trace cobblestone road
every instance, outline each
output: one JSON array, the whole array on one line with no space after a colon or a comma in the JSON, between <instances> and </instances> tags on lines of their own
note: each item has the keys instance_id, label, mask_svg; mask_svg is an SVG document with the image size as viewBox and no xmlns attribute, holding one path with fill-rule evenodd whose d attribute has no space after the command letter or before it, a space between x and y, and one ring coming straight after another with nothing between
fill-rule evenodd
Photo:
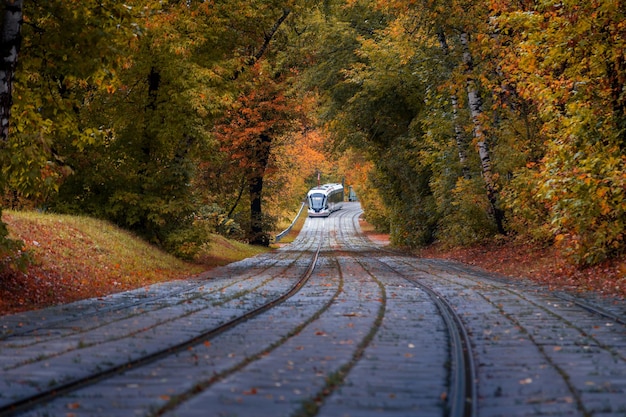
<instances>
[{"instance_id":1,"label":"cobblestone road","mask_svg":"<svg viewBox=\"0 0 626 417\"><path fill-rule=\"evenodd\" d=\"M352 416L626 416L626 303L622 300L583 299L556 293L523 281L512 281L452 262L413 258L378 246L365 238L358 228L359 205L351 203L327 219L309 219L297 241L281 250L209 272L198 279L170 283L95 300L0 318L0 415L53 416ZM470 340L464 350L472 360L460 367L453 336L461 330ZM228 323L271 301L271 308L231 325L228 329L212 333L220 324ZM274 303L305 275L307 283L292 295ZM448 306L460 320L459 329L451 325L443 307ZM470 376L462 391L454 385L458 371ZM310 269L319 248L316 267Z\"/></svg>"}]
</instances>

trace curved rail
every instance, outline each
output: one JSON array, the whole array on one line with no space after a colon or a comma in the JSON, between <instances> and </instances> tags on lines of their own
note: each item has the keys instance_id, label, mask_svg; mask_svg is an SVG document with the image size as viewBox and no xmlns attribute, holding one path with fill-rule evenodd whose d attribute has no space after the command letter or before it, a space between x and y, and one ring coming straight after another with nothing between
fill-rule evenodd
<instances>
[{"instance_id":1,"label":"curved rail","mask_svg":"<svg viewBox=\"0 0 626 417\"><path fill-rule=\"evenodd\" d=\"M440 312L448 330L451 348L450 394L446 397L447 405L446 415L450 417L472 417L477 415L477 393L475 388L476 374L476 368L473 357L469 336L461 319L453 308L441 294L426 285L407 276L392 266L378 258L374 258L396 274L427 293L433 301ZM398 253L385 250L372 244L369 239L363 238L371 248L378 252L390 252L397 256ZM360 229L356 216L353 220L356 231Z\"/></svg>"},{"instance_id":2,"label":"curved rail","mask_svg":"<svg viewBox=\"0 0 626 417\"><path fill-rule=\"evenodd\" d=\"M76 379L63 384L0 407L0 417L11 416L26 411L51 400L119 374L132 370L185 350L193 346L204 342L262 313L292 297L306 284L313 272L319 258L322 244L322 239L319 244L307 269L299 278L295 284L290 287L288 291L260 306L215 328L204 332L192 338L170 347L124 363L86 377Z\"/></svg>"},{"instance_id":3,"label":"curved rail","mask_svg":"<svg viewBox=\"0 0 626 417\"><path fill-rule=\"evenodd\" d=\"M142 311L146 311L148 303L153 305L160 301L175 296L193 292L198 289L206 286L208 275L205 273L190 281L185 281L188 285L181 285L181 288L173 288L162 294L145 296L145 288L125 292L125 294L139 294L134 301L127 302L118 300L118 296L122 293L112 295L105 300L98 300L97 305L86 305L84 309L79 308L88 300L79 301L69 304L77 307L68 318L68 314L59 314L56 318L46 315L45 320L41 319L41 311L26 312L31 317L21 318L14 321L14 325L7 325L8 329L0 329L0 342L20 337L28 334L45 333L52 326L60 324L73 330L71 334L88 330L93 330L117 321L126 319L131 313L112 318L86 328L82 328L75 324L70 324L93 317L101 318L103 315L116 314L125 310L130 310L142 307ZM210 292L214 293L236 285L241 281L250 278L245 276L237 280L229 280L229 283ZM279 261L275 258L271 263L262 266L257 273L261 273L271 268ZM57 311L63 309L67 311L67 305L62 305L49 308ZM197 295L185 300L201 298L206 295ZM154 311L167 307L161 305L150 310ZM64 334L55 338L65 338L69 334ZM54 340L54 337L47 340Z\"/></svg>"},{"instance_id":4,"label":"curved rail","mask_svg":"<svg viewBox=\"0 0 626 417\"><path fill-rule=\"evenodd\" d=\"M450 387L452 392L448 397L448 417L469 417L477 415L476 405L477 401L477 394L475 388L475 379L476 371L471 349L469 336L460 318L448 302L444 300L442 296L427 286L399 274L429 294L439 309L446 324L451 343L452 370Z\"/></svg>"}]
</instances>

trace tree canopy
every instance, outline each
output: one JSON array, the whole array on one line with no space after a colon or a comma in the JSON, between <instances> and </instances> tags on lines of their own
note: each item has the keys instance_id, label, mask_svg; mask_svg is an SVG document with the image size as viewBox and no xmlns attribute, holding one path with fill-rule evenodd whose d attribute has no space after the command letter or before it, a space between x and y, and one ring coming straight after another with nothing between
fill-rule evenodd
<instances>
[{"instance_id":1,"label":"tree canopy","mask_svg":"<svg viewBox=\"0 0 626 417\"><path fill-rule=\"evenodd\" d=\"M0 87L3 205L91 215L109 219L182 256L191 257L208 229L266 245L278 219L289 216L319 173L336 182L343 178L357 190L369 220L390 233L395 244L417 247L438 241L450 246L469 244L499 234L517 235L560 247L576 265L589 265L622 254L625 248L626 194L626 33L625 4L622 0L568 1L369 0L211 1L197 0L67 1L4 0L3 7Z\"/></svg>"}]
</instances>

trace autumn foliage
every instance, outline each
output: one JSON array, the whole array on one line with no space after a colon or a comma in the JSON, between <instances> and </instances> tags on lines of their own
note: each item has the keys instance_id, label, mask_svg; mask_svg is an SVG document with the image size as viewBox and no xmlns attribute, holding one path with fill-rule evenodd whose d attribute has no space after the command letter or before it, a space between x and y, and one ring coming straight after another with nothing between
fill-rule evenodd
<instances>
[{"instance_id":1,"label":"autumn foliage","mask_svg":"<svg viewBox=\"0 0 626 417\"><path fill-rule=\"evenodd\" d=\"M355 52L334 60L332 66L341 77L325 80L331 86L326 91L325 116L339 146L365 153L375 165L368 183L378 190L388 211L386 228L397 244L416 246L437 242L449 246L473 244L502 233L555 247L575 265L588 266L623 255L626 245L625 227L626 97L625 17L622 3L609 0L588 2L439 1L350 1L328 23L323 39L329 43L342 36L344 44L353 42ZM328 60L338 57L332 49L321 47L319 68L329 69Z\"/></svg>"},{"instance_id":2,"label":"autumn foliage","mask_svg":"<svg viewBox=\"0 0 626 417\"><path fill-rule=\"evenodd\" d=\"M36 2L25 10L22 44L16 72L10 133L1 153L4 206L87 214L115 222L175 254L193 257L208 233L219 232L265 245L276 222L294 212L308 187L315 185L317 174L329 181L346 180L362 198L367 217L401 246L422 247L435 243L448 247L468 246L503 235L557 250L578 268L622 257L626 248L626 14L623 2L610 0L579 1L435 0L385 1L380 0L175 2L149 0L62 2Z\"/></svg>"}]
</instances>

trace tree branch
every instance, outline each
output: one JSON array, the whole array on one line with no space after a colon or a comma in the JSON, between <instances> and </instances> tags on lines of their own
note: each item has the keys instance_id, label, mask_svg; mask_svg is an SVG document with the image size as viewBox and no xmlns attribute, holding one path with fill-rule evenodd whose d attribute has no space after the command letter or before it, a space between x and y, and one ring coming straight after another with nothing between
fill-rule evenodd
<instances>
[{"instance_id":1,"label":"tree branch","mask_svg":"<svg viewBox=\"0 0 626 417\"><path fill-rule=\"evenodd\" d=\"M245 70L245 68L254 65L257 61L261 59L268 47L271 41L283 22L284 22L291 12L291 9L285 8L282 15L275 23L269 32L265 34L264 39L264 43L254 56L249 57L245 62L245 65L233 73L232 80L236 80Z\"/></svg>"}]
</instances>

